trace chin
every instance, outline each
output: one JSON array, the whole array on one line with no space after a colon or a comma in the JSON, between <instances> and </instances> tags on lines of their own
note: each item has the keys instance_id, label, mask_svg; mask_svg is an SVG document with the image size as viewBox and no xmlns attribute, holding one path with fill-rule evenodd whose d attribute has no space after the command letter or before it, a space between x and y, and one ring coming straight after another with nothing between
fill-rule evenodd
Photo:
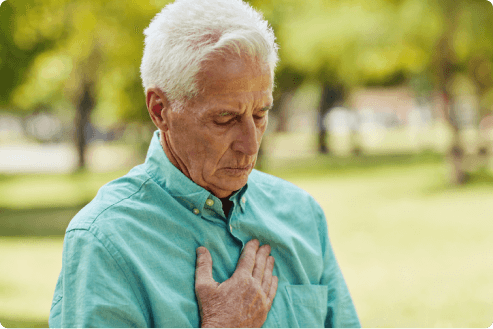
<instances>
[{"instance_id":1,"label":"chin","mask_svg":"<svg viewBox=\"0 0 493 329\"><path fill-rule=\"evenodd\" d=\"M241 178L236 177L232 178L232 177L223 178L220 183L215 186L217 186L222 190L226 191L230 191L231 194L240 189L247 184L248 176L245 177L241 177Z\"/></svg>"}]
</instances>

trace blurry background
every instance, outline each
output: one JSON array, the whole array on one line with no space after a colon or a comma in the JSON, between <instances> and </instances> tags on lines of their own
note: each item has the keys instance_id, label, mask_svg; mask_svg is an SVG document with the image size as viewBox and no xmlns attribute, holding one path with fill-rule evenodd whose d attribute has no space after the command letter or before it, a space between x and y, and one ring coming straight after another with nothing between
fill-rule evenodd
<instances>
[{"instance_id":1,"label":"blurry background","mask_svg":"<svg viewBox=\"0 0 493 329\"><path fill-rule=\"evenodd\" d=\"M263 12L278 37L281 59L276 78L275 107L271 112L258 166L263 170L293 182L311 193L325 210L332 242L364 327L489 327L493 321L493 158L493 5L485 0L253 0L249 3ZM100 186L126 173L131 167L142 162L154 127L148 117L139 72L143 46L143 29L167 1L65 0L8 0L0 6L0 321L4 327L46 327L52 296L60 267L64 231L71 217L94 196Z\"/></svg>"}]
</instances>

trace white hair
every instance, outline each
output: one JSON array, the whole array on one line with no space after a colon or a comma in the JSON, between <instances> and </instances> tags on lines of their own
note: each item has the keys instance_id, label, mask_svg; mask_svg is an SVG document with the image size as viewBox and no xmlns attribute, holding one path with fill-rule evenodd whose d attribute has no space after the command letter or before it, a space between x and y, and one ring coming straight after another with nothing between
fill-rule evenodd
<instances>
[{"instance_id":1,"label":"white hair","mask_svg":"<svg viewBox=\"0 0 493 329\"><path fill-rule=\"evenodd\" d=\"M172 104L177 102L182 103L193 98L199 94L197 76L202 68L202 64L218 55L235 54L239 56L245 54L251 58L255 58L268 65L271 72L273 82L274 70L278 60L277 47L273 31L263 16L249 5L240 0L178 0L162 9L153 19L148 27L144 32L145 38L145 46L141 66L141 76L143 84L145 90L156 85L162 90Z\"/></svg>"}]
</instances>

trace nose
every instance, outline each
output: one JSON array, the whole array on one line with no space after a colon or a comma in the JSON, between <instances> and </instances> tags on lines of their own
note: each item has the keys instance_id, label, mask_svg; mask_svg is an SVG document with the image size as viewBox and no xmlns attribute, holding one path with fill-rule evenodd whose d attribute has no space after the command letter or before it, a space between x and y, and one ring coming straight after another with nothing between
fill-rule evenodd
<instances>
[{"instance_id":1,"label":"nose","mask_svg":"<svg viewBox=\"0 0 493 329\"><path fill-rule=\"evenodd\" d=\"M261 133L257 131L257 128L253 118L249 118L240 121L242 122L238 125L238 132L235 140L233 144L233 150L237 151L249 156L253 156L257 154L259 145L258 140L258 134Z\"/></svg>"}]
</instances>

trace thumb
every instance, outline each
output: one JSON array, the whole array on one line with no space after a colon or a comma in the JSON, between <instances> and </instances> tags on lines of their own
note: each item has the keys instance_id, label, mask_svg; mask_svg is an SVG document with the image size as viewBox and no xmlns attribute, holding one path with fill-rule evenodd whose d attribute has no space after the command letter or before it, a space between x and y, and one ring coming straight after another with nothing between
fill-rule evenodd
<instances>
[{"instance_id":1,"label":"thumb","mask_svg":"<svg viewBox=\"0 0 493 329\"><path fill-rule=\"evenodd\" d=\"M204 285L217 284L214 280L212 274L212 259L210 254L208 250L204 247L200 247L196 249L197 257L196 261L195 280L195 285L196 287Z\"/></svg>"}]
</instances>

